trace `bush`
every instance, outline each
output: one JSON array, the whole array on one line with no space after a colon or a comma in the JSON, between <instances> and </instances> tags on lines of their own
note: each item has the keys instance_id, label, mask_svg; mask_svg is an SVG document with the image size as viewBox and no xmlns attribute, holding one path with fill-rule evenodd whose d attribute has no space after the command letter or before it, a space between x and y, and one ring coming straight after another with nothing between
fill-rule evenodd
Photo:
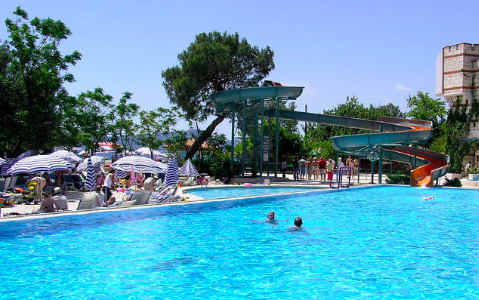
<instances>
[{"instance_id":1,"label":"bush","mask_svg":"<svg viewBox=\"0 0 479 300\"><path fill-rule=\"evenodd\" d=\"M446 181L444 185L443 186L460 187L462 186L461 180L459 178L455 178L452 180L451 180L447 178L446 177Z\"/></svg>"},{"instance_id":2,"label":"bush","mask_svg":"<svg viewBox=\"0 0 479 300\"><path fill-rule=\"evenodd\" d=\"M410 180L410 175L408 174L402 174L398 172L395 174L388 175L388 177L385 181L389 184L409 184Z\"/></svg>"}]
</instances>

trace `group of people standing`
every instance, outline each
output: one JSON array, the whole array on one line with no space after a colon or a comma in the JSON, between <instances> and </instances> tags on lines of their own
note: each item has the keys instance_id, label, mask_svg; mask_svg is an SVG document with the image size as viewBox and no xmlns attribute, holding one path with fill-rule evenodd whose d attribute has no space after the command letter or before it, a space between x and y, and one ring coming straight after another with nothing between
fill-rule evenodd
<instances>
[{"instance_id":1,"label":"group of people standing","mask_svg":"<svg viewBox=\"0 0 479 300\"><path fill-rule=\"evenodd\" d=\"M353 174L357 174L359 164L357 159L352 159L350 155L346 161L346 165L339 156L337 164L332 158L325 159L321 156L319 160L316 158L310 158L306 161L303 157L302 159L293 161L293 176L295 181L300 180L315 180L324 181L331 180L332 174L332 170L347 166L351 168Z\"/></svg>"}]
</instances>

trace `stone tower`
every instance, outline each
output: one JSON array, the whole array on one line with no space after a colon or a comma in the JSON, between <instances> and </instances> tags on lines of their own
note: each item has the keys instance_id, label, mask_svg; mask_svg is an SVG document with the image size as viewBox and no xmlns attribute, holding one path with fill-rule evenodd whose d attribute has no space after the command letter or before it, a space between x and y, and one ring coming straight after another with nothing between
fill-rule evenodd
<instances>
[{"instance_id":1,"label":"stone tower","mask_svg":"<svg viewBox=\"0 0 479 300\"><path fill-rule=\"evenodd\" d=\"M436 62L436 79L435 94L440 97L444 97L450 108L454 107L457 100L460 100L459 105L471 107L473 97L479 100L479 68L478 64L479 58L479 44L460 43L458 44L444 47L440 52ZM471 124L469 138L474 139L479 138L479 124L477 120Z\"/></svg>"}]
</instances>

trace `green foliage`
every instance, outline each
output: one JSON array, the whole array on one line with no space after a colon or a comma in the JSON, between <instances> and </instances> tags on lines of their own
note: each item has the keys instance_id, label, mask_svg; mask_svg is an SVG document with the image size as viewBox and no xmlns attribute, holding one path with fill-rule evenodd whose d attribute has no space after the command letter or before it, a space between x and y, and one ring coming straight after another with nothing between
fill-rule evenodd
<instances>
[{"instance_id":1,"label":"green foliage","mask_svg":"<svg viewBox=\"0 0 479 300\"><path fill-rule=\"evenodd\" d=\"M479 168L477 167L472 167L468 169L468 173L471 174L479 174Z\"/></svg>"},{"instance_id":2,"label":"green foliage","mask_svg":"<svg viewBox=\"0 0 479 300\"><path fill-rule=\"evenodd\" d=\"M447 178L446 177L444 185L443 186L460 187L462 186L461 180L459 178L455 178L452 180L451 180Z\"/></svg>"},{"instance_id":3,"label":"green foliage","mask_svg":"<svg viewBox=\"0 0 479 300\"><path fill-rule=\"evenodd\" d=\"M460 106L459 103L460 99L455 102L455 106L449 110L445 128L446 145L445 150L446 154L450 156L450 171L453 173L462 173L462 165L464 157L468 154L472 143L465 141L460 141L468 137L469 131L469 117L465 106Z\"/></svg>"},{"instance_id":4,"label":"green foliage","mask_svg":"<svg viewBox=\"0 0 479 300\"><path fill-rule=\"evenodd\" d=\"M173 107L170 109L161 108L161 107L156 110L152 111L139 111L140 118L139 131L135 138L140 145L148 147L152 150L157 149L163 144L163 140L160 139L160 135L167 135L172 127L176 125L178 118L179 112L177 107Z\"/></svg>"},{"instance_id":5,"label":"green foliage","mask_svg":"<svg viewBox=\"0 0 479 300\"><path fill-rule=\"evenodd\" d=\"M201 173L207 173L212 175L216 178L226 177L230 179L232 175L230 169L230 155L228 147L226 143L226 137L224 134L220 134L214 133L207 142L208 147L207 151L202 151L196 160L194 161L198 171Z\"/></svg>"},{"instance_id":6,"label":"green foliage","mask_svg":"<svg viewBox=\"0 0 479 300\"><path fill-rule=\"evenodd\" d=\"M395 174L386 175L389 177L385 181L389 184L409 184L410 182L410 174L403 174L399 172L398 172Z\"/></svg>"},{"instance_id":7,"label":"green foliage","mask_svg":"<svg viewBox=\"0 0 479 300\"><path fill-rule=\"evenodd\" d=\"M128 150L133 151L131 143L137 127L133 119L137 116L140 108L137 104L133 103L126 103L132 99L132 93L128 92L124 92L124 93L118 104L111 111L109 116L112 121L111 128L111 140L115 143L119 141L124 151Z\"/></svg>"},{"instance_id":8,"label":"green foliage","mask_svg":"<svg viewBox=\"0 0 479 300\"><path fill-rule=\"evenodd\" d=\"M445 102L439 98L435 99L430 97L428 93L424 93L420 91L418 91L416 96L409 96L407 99L407 105L410 110L407 114L410 117L420 120L427 120L432 122L435 128L442 123L448 113L445 107Z\"/></svg>"},{"instance_id":9,"label":"green foliage","mask_svg":"<svg viewBox=\"0 0 479 300\"><path fill-rule=\"evenodd\" d=\"M68 107L66 111L66 118L69 125L68 128L69 134L77 141L81 144L85 145L86 149L92 151L97 148L99 142L108 140L110 132L109 127L111 123L111 119L109 117L109 113L112 107L112 96L104 93L103 89L97 88L93 91L89 91L80 94L75 103Z\"/></svg>"},{"instance_id":10,"label":"green foliage","mask_svg":"<svg viewBox=\"0 0 479 300\"><path fill-rule=\"evenodd\" d=\"M347 97L345 103L341 104L330 110L325 110L324 114L374 120L381 116L392 117L405 117L404 113L400 111L399 107L390 103L386 105L376 107L372 105L368 107L364 106L355 96L351 97ZM308 123L307 128L307 134L305 135L306 143L311 144L317 141L325 141L334 136L351 135L355 134L366 133L367 131L358 129L334 126L315 124Z\"/></svg>"},{"instance_id":11,"label":"green foliage","mask_svg":"<svg viewBox=\"0 0 479 300\"><path fill-rule=\"evenodd\" d=\"M443 134L443 126L441 126L444 122L447 112L445 106L445 102L439 98L435 99L430 97L428 93L424 93L420 91L418 91L416 96L409 96L407 99L407 104L410 109L407 115L413 119L431 121L434 129L432 138L427 142L425 146L429 148L434 142L437 148L441 142L436 140L440 138Z\"/></svg>"},{"instance_id":12,"label":"green foliage","mask_svg":"<svg viewBox=\"0 0 479 300\"><path fill-rule=\"evenodd\" d=\"M163 142L167 147L167 148L168 153L173 153L176 157L180 158L180 154L179 156L180 151L184 151L185 149L186 143L188 139L185 131L183 130L173 130L173 134Z\"/></svg>"},{"instance_id":13,"label":"green foliage","mask_svg":"<svg viewBox=\"0 0 479 300\"><path fill-rule=\"evenodd\" d=\"M264 50L250 45L245 38L240 39L238 34L220 33L215 31L210 33L202 33L196 36L195 41L184 51L178 55L180 65L169 68L161 73L164 80L163 85L171 102L179 106L185 113L188 119L193 119L197 121L205 121L208 116L214 114L214 106L210 98L212 93L230 89L256 85L269 74L274 67L273 58L273 51L267 46ZM214 131L217 125L223 121L225 116L218 116L201 134L187 153L186 158L191 158L200 148L202 143L206 141Z\"/></svg>"},{"instance_id":14,"label":"green foliage","mask_svg":"<svg viewBox=\"0 0 479 300\"><path fill-rule=\"evenodd\" d=\"M203 120L215 112L209 96L213 93L227 89L239 88L245 85L255 85L269 74L274 67L273 58L273 51L268 47L260 50L257 46L252 47L245 38L240 40L238 33L232 34L215 32L197 34L195 41L184 51L178 55L180 65L169 68L162 73L164 87L171 102L177 105L186 112L188 118Z\"/></svg>"},{"instance_id":15,"label":"green foliage","mask_svg":"<svg viewBox=\"0 0 479 300\"><path fill-rule=\"evenodd\" d=\"M64 87L64 82L74 82L74 76L68 72L69 67L76 64L81 58L81 54L76 51L64 56L60 51L61 42L70 36L71 32L62 22L49 19L33 18L30 22L26 12L19 7L13 12L17 18L13 20L8 18L5 22L9 36L0 46L0 112L0 122L2 126L0 133L0 152L7 151L9 155L14 156L29 149L40 150L47 150L67 140L63 135L62 124L64 109L75 98L69 97Z\"/></svg>"}]
</instances>

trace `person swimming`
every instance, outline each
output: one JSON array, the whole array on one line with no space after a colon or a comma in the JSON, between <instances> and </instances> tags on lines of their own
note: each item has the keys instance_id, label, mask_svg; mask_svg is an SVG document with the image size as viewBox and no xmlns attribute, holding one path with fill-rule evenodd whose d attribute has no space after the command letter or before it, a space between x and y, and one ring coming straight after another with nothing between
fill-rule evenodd
<instances>
[{"instance_id":1,"label":"person swimming","mask_svg":"<svg viewBox=\"0 0 479 300\"><path fill-rule=\"evenodd\" d=\"M297 230L301 230L302 228L302 226L303 222L301 217L296 217L294 220L294 226L292 226L288 227L288 230L293 231Z\"/></svg>"},{"instance_id":2,"label":"person swimming","mask_svg":"<svg viewBox=\"0 0 479 300\"><path fill-rule=\"evenodd\" d=\"M257 222L265 222L273 224L277 224L278 221L288 221L286 220L281 220L275 219L275 215L274 211L269 211L267 214L267 218L265 219L257 220L253 219L250 221Z\"/></svg>"},{"instance_id":3,"label":"person swimming","mask_svg":"<svg viewBox=\"0 0 479 300\"><path fill-rule=\"evenodd\" d=\"M434 197L432 196L427 196L429 197L425 197L424 196L423 201L434 200Z\"/></svg>"}]
</instances>

